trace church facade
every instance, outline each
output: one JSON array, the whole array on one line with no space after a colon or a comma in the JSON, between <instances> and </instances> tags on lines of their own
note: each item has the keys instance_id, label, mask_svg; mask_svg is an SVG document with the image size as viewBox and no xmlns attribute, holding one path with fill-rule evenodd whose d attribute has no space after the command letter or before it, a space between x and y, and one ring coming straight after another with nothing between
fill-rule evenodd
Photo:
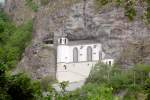
<instances>
[{"instance_id":1,"label":"church facade","mask_svg":"<svg viewBox=\"0 0 150 100\"><path fill-rule=\"evenodd\" d=\"M102 45L101 43L97 43L93 41L84 40L80 41L69 41L66 37L62 37L58 39L57 54L57 64L56 77L59 82L66 81L73 82L84 81L89 75L92 68L93 67L99 62L102 62L111 66L113 65L114 61L113 59L107 58L106 59L105 54L102 50Z\"/></svg>"}]
</instances>

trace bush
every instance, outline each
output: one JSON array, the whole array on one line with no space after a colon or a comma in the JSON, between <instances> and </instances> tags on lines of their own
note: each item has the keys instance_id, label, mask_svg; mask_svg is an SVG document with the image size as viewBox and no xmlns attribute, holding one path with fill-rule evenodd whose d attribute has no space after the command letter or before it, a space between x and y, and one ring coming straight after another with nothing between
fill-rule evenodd
<instances>
[{"instance_id":1,"label":"bush","mask_svg":"<svg viewBox=\"0 0 150 100\"><path fill-rule=\"evenodd\" d=\"M41 98L42 97L41 94L41 88L39 82L34 81L30 81L32 80L26 76L28 75L22 74L12 75L12 76L8 74L7 76L6 73L0 76L0 100L37 100L37 98Z\"/></svg>"},{"instance_id":2,"label":"bush","mask_svg":"<svg viewBox=\"0 0 150 100\"><path fill-rule=\"evenodd\" d=\"M86 83L107 83L109 79L109 72L111 68L108 66L104 64L96 64L92 70L91 71L89 76L86 81Z\"/></svg>"},{"instance_id":3,"label":"bush","mask_svg":"<svg viewBox=\"0 0 150 100\"><path fill-rule=\"evenodd\" d=\"M149 100L150 98L150 78L149 78L145 80L144 87L144 91L147 96L146 100Z\"/></svg>"},{"instance_id":4,"label":"bush","mask_svg":"<svg viewBox=\"0 0 150 100\"><path fill-rule=\"evenodd\" d=\"M41 91L40 86L38 82L31 81L30 77L29 79L25 74L20 74L11 76L11 75L5 73L10 69L10 68L15 67L18 62L21 58L22 53L23 53L26 46L30 43L32 34L32 22L29 22L17 27L10 22L6 15L2 12L0 12L0 46L1 44L0 51L0 100L36 100L41 97Z\"/></svg>"},{"instance_id":5,"label":"bush","mask_svg":"<svg viewBox=\"0 0 150 100\"><path fill-rule=\"evenodd\" d=\"M135 4L136 3L132 1L134 0L127 0L125 3L125 16L127 16L129 20L131 20L132 21L136 15Z\"/></svg>"},{"instance_id":6,"label":"bush","mask_svg":"<svg viewBox=\"0 0 150 100\"><path fill-rule=\"evenodd\" d=\"M32 1L34 0L26 0L26 5L31 8L34 12L37 12L38 10L38 5L34 2Z\"/></svg>"},{"instance_id":7,"label":"bush","mask_svg":"<svg viewBox=\"0 0 150 100\"><path fill-rule=\"evenodd\" d=\"M117 97L113 96L112 91L114 89L105 86L105 85L92 84L90 83L88 84L87 84L80 89L77 90L69 93L65 93L64 95L58 95L56 96L56 100L117 100Z\"/></svg>"},{"instance_id":8,"label":"bush","mask_svg":"<svg viewBox=\"0 0 150 100\"><path fill-rule=\"evenodd\" d=\"M49 76L47 76L43 78L42 77L41 82L42 90L44 91L48 91L49 87L51 87L51 83L52 84L56 81L53 77Z\"/></svg>"},{"instance_id":9,"label":"bush","mask_svg":"<svg viewBox=\"0 0 150 100\"><path fill-rule=\"evenodd\" d=\"M42 6L43 5L47 5L49 2L49 0L40 0Z\"/></svg>"},{"instance_id":10,"label":"bush","mask_svg":"<svg viewBox=\"0 0 150 100\"><path fill-rule=\"evenodd\" d=\"M9 82L7 94L8 93L12 99L13 100L35 100L36 96L40 95L41 93L40 88L40 84L36 82L31 81L30 77L29 79L25 74L20 74L12 76L11 75Z\"/></svg>"},{"instance_id":11,"label":"bush","mask_svg":"<svg viewBox=\"0 0 150 100\"><path fill-rule=\"evenodd\" d=\"M11 22L5 22L4 20L4 26L3 24L4 31L0 33L0 44L2 44L0 48L0 57L1 61L0 62L5 64L11 68L15 67L17 63L21 58L22 53L23 53L26 46L30 43L32 36L32 22L29 22L22 25L17 28L13 25L12 26ZM1 22L0 24L1 26ZM10 25L8 24L10 23Z\"/></svg>"}]
</instances>

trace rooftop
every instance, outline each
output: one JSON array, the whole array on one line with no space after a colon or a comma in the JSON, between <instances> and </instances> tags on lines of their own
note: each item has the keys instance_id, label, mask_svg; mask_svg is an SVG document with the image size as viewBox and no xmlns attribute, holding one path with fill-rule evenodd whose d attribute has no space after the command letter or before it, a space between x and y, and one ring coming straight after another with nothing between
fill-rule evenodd
<instances>
[{"instance_id":1,"label":"rooftop","mask_svg":"<svg viewBox=\"0 0 150 100\"><path fill-rule=\"evenodd\" d=\"M100 44L100 42L92 40L77 40L75 41L70 41L69 40L68 45L79 45L92 44Z\"/></svg>"}]
</instances>

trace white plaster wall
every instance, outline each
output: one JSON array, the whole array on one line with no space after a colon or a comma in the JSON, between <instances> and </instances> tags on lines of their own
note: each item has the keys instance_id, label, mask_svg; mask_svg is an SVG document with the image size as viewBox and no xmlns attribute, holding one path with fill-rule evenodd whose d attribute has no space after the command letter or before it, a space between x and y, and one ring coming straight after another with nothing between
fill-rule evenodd
<instances>
[{"instance_id":1,"label":"white plaster wall","mask_svg":"<svg viewBox=\"0 0 150 100\"><path fill-rule=\"evenodd\" d=\"M57 49L57 63L62 63L62 62L64 63L73 62L73 49L76 47L78 50L78 58L79 62L87 61L87 48L90 46L92 49L92 61L98 61L99 59L99 53L103 51L102 50L101 44L89 44L85 45L59 45ZM96 45L96 48L94 48L94 45Z\"/></svg>"},{"instance_id":2,"label":"white plaster wall","mask_svg":"<svg viewBox=\"0 0 150 100\"><path fill-rule=\"evenodd\" d=\"M59 82L66 81L73 82L77 82L85 80L89 75L92 68L93 67L94 67L97 62L82 62L78 63L58 63L57 66L57 71L56 75L57 79ZM66 68L64 66L65 64Z\"/></svg>"},{"instance_id":3,"label":"white plaster wall","mask_svg":"<svg viewBox=\"0 0 150 100\"><path fill-rule=\"evenodd\" d=\"M68 46L66 45L59 45L57 48L57 62L67 62L65 63L70 62L70 52L72 51L70 51Z\"/></svg>"}]
</instances>

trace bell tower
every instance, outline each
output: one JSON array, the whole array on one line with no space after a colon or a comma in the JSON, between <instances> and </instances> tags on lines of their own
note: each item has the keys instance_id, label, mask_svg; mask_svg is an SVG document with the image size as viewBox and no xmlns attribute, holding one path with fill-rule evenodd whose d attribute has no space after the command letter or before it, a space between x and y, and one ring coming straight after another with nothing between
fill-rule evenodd
<instances>
[{"instance_id":1,"label":"bell tower","mask_svg":"<svg viewBox=\"0 0 150 100\"><path fill-rule=\"evenodd\" d=\"M69 43L67 42L69 42L67 37L65 36L61 36L63 37L58 38L58 44L61 45L65 45Z\"/></svg>"}]
</instances>

